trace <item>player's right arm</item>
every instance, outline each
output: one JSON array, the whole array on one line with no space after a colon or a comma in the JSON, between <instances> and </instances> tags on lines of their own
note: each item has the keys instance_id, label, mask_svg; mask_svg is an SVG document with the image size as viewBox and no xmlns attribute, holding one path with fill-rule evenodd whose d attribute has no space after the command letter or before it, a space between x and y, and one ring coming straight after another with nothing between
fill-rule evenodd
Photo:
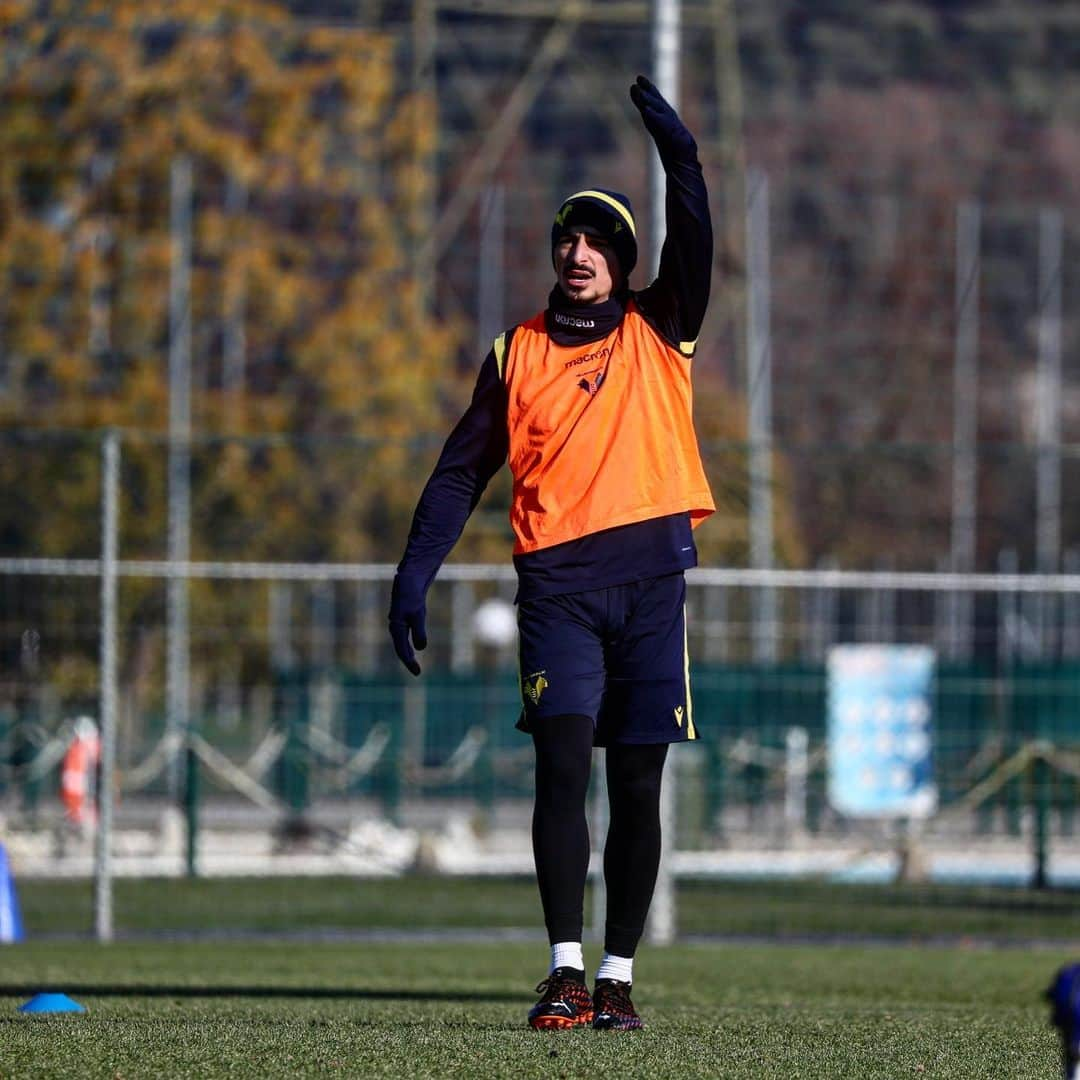
<instances>
[{"instance_id":1,"label":"player's right arm","mask_svg":"<svg viewBox=\"0 0 1080 1080\"><path fill-rule=\"evenodd\" d=\"M426 593L438 570L460 536L469 517L490 480L507 458L506 391L493 350L481 367L470 404L448 439L417 503L405 550L394 577L388 623L396 654L414 676L421 672L413 650L426 648Z\"/></svg>"},{"instance_id":2,"label":"player's right arm","mask_svg":"<svg viewBox=\"0 0 1080 1080\"><path fill-rule=\"evenodd\" d=\"M703 323L709 298L713 251L713 236L708 197L696 141L677 113L648 79L640 76L631 90L631 96L657 149L666 176L665 231L657 279L637 296L645 317L669 340L690 356Z\"/></svg>"}]
</instances>

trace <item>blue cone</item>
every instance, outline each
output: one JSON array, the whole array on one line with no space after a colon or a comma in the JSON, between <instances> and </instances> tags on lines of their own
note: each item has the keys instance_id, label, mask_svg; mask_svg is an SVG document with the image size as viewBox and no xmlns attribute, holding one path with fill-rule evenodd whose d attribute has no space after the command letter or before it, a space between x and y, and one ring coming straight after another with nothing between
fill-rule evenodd
<instances>
[{"instance_id":1,"label":"blue cone","mask_svg":"<svg viewBox=\"0 0 1080 1080\"><path fill-rule=\"evenodd\" d=\"M86 1008L63 993L39 993L18 1008L20 1012L31 1013L86 1013Z\"/></svg>"},{"instance_id":2,"label":"blue cone","mask_svg":"<svg viewBox=\"0 0 1080 1080\"><path fill-rule=\"evenodd\" d=\"M0 843L0 943L11 943L23 941L24 935L22 919L6 849Z\"/></svg>"}]
</instances>

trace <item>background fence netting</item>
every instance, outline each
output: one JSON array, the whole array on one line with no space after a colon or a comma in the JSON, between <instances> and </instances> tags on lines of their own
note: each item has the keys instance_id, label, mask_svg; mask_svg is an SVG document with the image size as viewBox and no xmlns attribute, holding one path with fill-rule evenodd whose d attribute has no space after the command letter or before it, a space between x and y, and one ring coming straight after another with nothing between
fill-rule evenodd
<instances>
[{"instance_id":1,"label":"background fence netting","mask_svg":"<svg viewBox=\"0 0 1080 1080\"><path fill-rule=\"evenodd\" d=\"M506 469L491 484L430 596L430 642L419 681L401 671L384 630L389 588L417 498L495 335L539 311L551 286L550 217L568 193L593 185L623 190L635 205L641 255L631 286L646 286L661 230L655 152L626 93L635 74L677 61L670 88L699 145L714 222L713 294L694 358L695 425L718 511L696 534L700 558L687 594L698 744L680 748L670 769L668 852L655 907L670 924L672 875L802 875L1030 883L1080 881L1076 819L1080 642L1080 440L1077 139L1074 18L1058 3L788 5L684 0L663 32L646 2L549 5L488 0L247 0L38 4L0 4L5 64L0 82L0 839L19 875L115 875L528 873L532 749L513 726L519 709ZM852 736L831 674L837 648L859 646L884 665L906 648L929 649L933 673L906 732L904 707L885 701ZM851 813L837 763L848 750L868 755L850 796L922 783L907 812Z\"/></svg>"},{"instance_id":2,"label":"background fence netting","mask_svg":"<svg viewBox=\"0 0 1080 1080\"><path fill-rule=\"evenodd\" d=\"M0 789L8 844L25 873L87 875L94 867L95 804L105 636L115 636L115 761L110 871L117 874L389 873L418 868L453 873L530 872L531 745L513 726L520 708L511 568L504 564L447 564L432 589L424 676L417 681L400 670L383 629L392 565L163 559L148 544L136 559L124 554L135 496L121 485L114 562L93 550L110 518L88 502L80 558L0 559L5 676L0 685ZM1080 706L1080 576L697 569L689 573L688 610L695 722L702 738L673 755L670 874L810 874L886 881L900 874L937 881L1027 882L1080 880L1076 822L1080 759L1075 720ZM869 817L845 813L830 796L830 657L842 645L930 648L935 664L928 692L933 812ZM113 436L121 453L88 457L123 476L124 437ZM228 459L228 446L206 453L202 484ZM32 454L78 456L62 439L58 447L34 443ZM115 579L114 621L107 621L102 581ZM108 490L99 465L89 489ZM187 602L169 601L178 584ZM72 786L81 766L87 787Z\"/></svg>"}]
</instances>

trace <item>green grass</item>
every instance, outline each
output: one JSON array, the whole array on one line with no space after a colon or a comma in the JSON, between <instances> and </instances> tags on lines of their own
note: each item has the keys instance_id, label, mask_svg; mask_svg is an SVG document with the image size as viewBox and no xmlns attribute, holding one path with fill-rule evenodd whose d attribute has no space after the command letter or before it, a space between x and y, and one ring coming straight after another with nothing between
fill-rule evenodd
<instances>
[{"instance_id":1,"label":"green grass","mask_svg":"<svg viewBox=\"0 0 1080 1080\"><path fill-rule=\"evenodd\" d=\"M727 935L727 939L641 949L634 994L649 1026L641 1033L533 1034L523 1021L547 962L535 885L528 879L481 880L410 877L398 879L232 879L115 882L118 942L104 947L88 940L93 894L87 881L18 881L28 941L0 948L0 1078L35 1077L410 1077L618 1077L845 1078L1039 1078L1057 1075L1058 1046L1041 993L1060 963L1078 959L1069 942L1080 941L1080 913L1073 894L1049 891L841 886L810 882L683 883L679 890L680 929L685 935ZM85 1016L27 1016L16 1008L36 991L65 991L89 1008ZM477 931L475 942L386 942L346 933L373 929ZM484 941L485 930L530 928L536 940ZM295 940L284 932L345 930L334 940ZM991 942L1058 941L1059 947L982 947ZM164 934L209 930L217 936L178 941Z\"/></svg>"},{"instance_id":2,"label":"green grass","mask_svg":"<svg viewBox=\"0 0 1080 1080\"><path fill-rule=\"evenodd\" d=\"M1056 1074L1058 1049L1040 994L1057 959L1032 951L902 946L704 945L643 950L637 964L635 996L649 1027L644 1032L537 1034L523 1026L534 980L544 972L543 944L204 943L126 942L101 947L88 942L45 941L5 947L0 982L0 1075L6 1078L368 1076L403 1077L730 1077L756 1080L829 1077L1045 1078ZM17 1012L20 1002L42 989L66 991L89 1009L85 1016L33 1017Z\"/></svg>"},{"instance_id":3,"label":"green grass","mask_svg":"<svg viewBox=\"0 0 1080 1080\"><path fill-rule=\"evenodd\" d=\"M275 932L302 929L354 930L375 928L480 930L542 927L536 884L531 878L487 879L412 877L386 879L324 878L117 880L114 885L116 926L120 932L187 931L209 930ZM750 882L683 882L678 889L678 923L681 934L801 939L808 937L863 937L925 942L945 938L1004 941L1080 941L1080 895L1071 891L928 886L840 885L806 881ZM84 932L93 925L92 886L88 881L30 879L17 884L29 935Z\"/></svg>"}]
</instances>

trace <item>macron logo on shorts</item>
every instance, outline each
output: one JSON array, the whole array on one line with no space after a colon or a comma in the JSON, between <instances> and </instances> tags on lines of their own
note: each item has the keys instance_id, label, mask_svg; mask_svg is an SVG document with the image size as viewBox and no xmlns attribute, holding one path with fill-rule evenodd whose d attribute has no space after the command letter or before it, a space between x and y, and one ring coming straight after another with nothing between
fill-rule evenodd
<instances>
[{"instance_id":1,"label":"macron logo on shorts","mask_svg":"<svg viewBox=\"0 0 1080 1080\"><path fill-rule=\"evenodd\" d=\"M684 709L682 705L674 707L674 716L677 726L681 728L682 726Z\"/></svg>"}]
</instances>

